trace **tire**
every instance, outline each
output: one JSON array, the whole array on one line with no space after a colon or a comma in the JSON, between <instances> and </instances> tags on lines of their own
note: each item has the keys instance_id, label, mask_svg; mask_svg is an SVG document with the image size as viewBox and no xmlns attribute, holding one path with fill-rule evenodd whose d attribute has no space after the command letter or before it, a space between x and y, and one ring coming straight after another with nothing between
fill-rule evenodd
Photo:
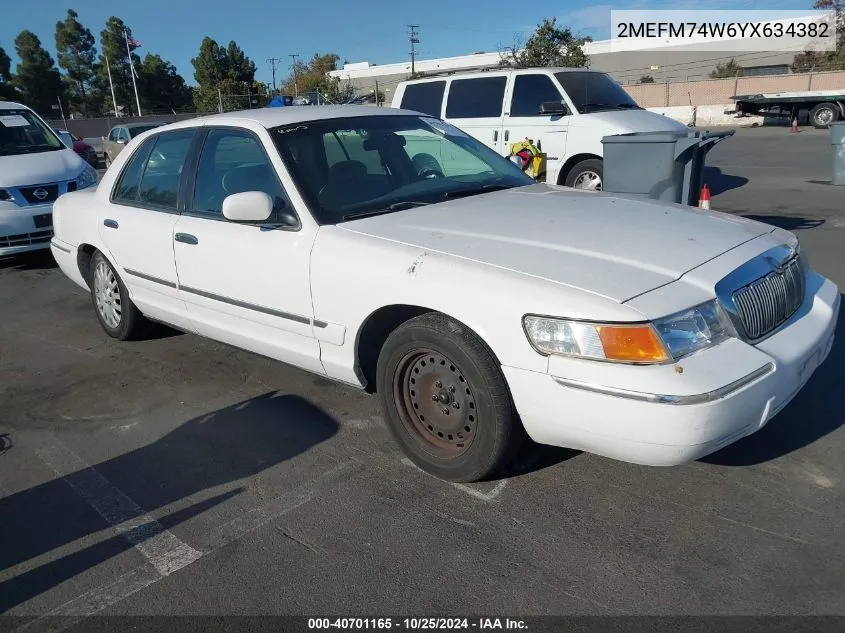
<instances>
[{"instance_id":1,"label":"tire","mask_svg":"<svg viewBox=\"0 0 845 633\"><path fill-rule=\"evenodd\" d=\"M590 190L601 190L603 178L603 162L599 159L586 159L574 165L567 174L564 184L569 187L573 187ZM594 177L598 178L597 183Z\"/></svg>"},{"instance_id":2,"label":"tire","mask_svg":"<svg viewBox=\"0 0 845 633\"><path fill-rule=\"evenodd\" d=\"M104 158L104 160L105 168L108 169L111 165L111 160L108 154L106 154Z\"/></svg>"},{"instance_id":3,"label":"tire","mask_svg":"<svg viewBox=\"0 0 845 633\"><path fill-rule=\"evenodd\" d=\"M90 281L91 295L98 321L106 333L113 338L120 340L131 340L141 338L150 332L152 324L146 320L131 300L124 284L111 264L98 250L92 257L90 264Z\"/></svg>"},{"instance_id":4,"label":"tire","mask_svg":"<svg viewBox=\"0 0 845 633\"><path fill-rule=\"evenodd\" d=\"M840 117L840 112L838 107L832 103L821 103L812 108L809 113L809 119L812 125L817 129L827 129L831 123L836 122Z\"/></svg>"},{"instance_id":5,"label":"tire","mask_svg":"<svg viewBox=\"0 0 845 633\"><path fill-rule=\"evenodd\" d=\"M391 433L406 455L422 470L447 481L468 482L481 480L507 464L522 445L525 433L516 415L508 387L497 362L483 342L465 326L441 314L427 313L403 323L389 335L380 353L377 366L377 388L383 412Z\"/></svg>"}]
</instances>

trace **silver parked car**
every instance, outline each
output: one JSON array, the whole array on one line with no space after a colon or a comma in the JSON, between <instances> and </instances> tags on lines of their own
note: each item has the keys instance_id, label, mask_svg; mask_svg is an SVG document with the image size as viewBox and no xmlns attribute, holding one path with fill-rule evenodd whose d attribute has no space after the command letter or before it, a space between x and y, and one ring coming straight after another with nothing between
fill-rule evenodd
<instances>
[{"instance_id":1,"label":"silver parked car","mask_svg":"<svg viewBox=\"0 0 845 633\"><path fill-rule=\"evenodd\" d=\"M112 128L107 136L103 138L103 153L106 168L108 168L126 144L133 138L149 130L165 124L164 122L147 122L145 123L131 123L123 125L119 125Z\"/></svg>"}]
</instances>

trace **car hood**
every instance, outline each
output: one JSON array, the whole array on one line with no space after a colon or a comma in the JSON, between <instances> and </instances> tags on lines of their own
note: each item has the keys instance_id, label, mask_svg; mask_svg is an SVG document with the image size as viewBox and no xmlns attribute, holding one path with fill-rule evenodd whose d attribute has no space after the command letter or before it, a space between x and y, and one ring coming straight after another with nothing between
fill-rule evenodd
<instances>
[{"instance_id":1,"label":"car hood","mask_svg":"<svg viewBox=\"0 0 845 633\"><path fill-rule=\"evenodd\" d=\"M667 116L646 110L614 110L588 113L582 114L575 118L574 124L578 126L612 128L618 133L638 132L673 131L689 131L686 125Z\"/></svg>"},{"instance_id":2,"label":"car hood","mask_svg":"<svg viewBox=\"0 0 845 633\"><path fill-rule=\"evenodd\" d=\"M0 187L16 187L51 183L75 178L87 165L71 148L61 150L9 156L0 156Z\"/></svg>"},{"instance_id":3,"label":"car hood","mask_svg":"<svg viewBox=\"0 0 845 633\"><path fill-rule=\"evenodd\" d=\"M343 223L339 227L353 232L406 244L423 250L451 255L584 290L621 302L676 280L686 272L745 242L773 231L773 227L744 219L683 206L620 198L608 194L537 184L504 191L470 197Z\"/></svg>"}]
</instances>

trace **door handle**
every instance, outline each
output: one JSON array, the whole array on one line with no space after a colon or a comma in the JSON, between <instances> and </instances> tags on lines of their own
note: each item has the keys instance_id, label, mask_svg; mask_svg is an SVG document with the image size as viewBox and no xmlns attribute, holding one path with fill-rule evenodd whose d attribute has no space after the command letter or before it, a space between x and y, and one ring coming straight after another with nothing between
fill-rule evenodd
<instances>
[{"instance_id":1,"label":"door handle","mask_svg":"<svg viewBox=\"0 0 845 633\"><path fill-rule=\"evenodd\" d=\"M499 134L498 130L494 130L493 137L493 139L494 143L498 141L498 138Z\"/></svg>"},{"instance_id":2,"label":"door handle","mask_svg":"<svg viewBox=\"0 0 845 633\"><path fill-rule=\"evenodd\" d=\"M504 135L504 140L506 143L509 139L509 130L505 130Z\"/></svg>"},{"instance_id":3,"label":"door handle","mask_svg":"<svg viewBox=\"0 0 845 633\"><path fill-rule=\"evenodd\" d=\"M191 245L198 245L198 239L194 236L189 234L183 233L175 233L175 241Z\"/></svg>"},{"instance_id":4,"label":"door handle","mask_svg":"<svg viewBox=\"0 0 845 633\"><path fill-rule=\"evenodd\" d=\"M109 228L116 229L120 228L118 222L112 219L105 219L103 222L104 226L105 226Z\"/></svg>"}]
</instances>

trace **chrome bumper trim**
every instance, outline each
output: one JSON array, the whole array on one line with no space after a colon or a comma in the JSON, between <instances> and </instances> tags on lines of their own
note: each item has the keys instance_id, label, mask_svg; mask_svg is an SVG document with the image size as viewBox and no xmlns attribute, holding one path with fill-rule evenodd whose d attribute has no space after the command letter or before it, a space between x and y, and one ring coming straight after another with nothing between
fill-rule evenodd
<instances>
[{"instance_id":1,"label":"chrome bumper trim","mask_svg":"<svg viewBox=\"0 0 845 633\"><path fill-rule=\"evenodd\" d=\"M52 246L59 250L69 254L72 252L71 249L65 247L61 245L54 239L49 242Z\"/></svg>"},{"instance_id":2,"label":"chrome bumper trim","mask_svg":"<svg viewBox=\"0 0 845 633\"><path fill-rule=\"evenodd\" d=\"M679 405L691 405L712 402L723 398L774 371L773 363L768 363L749 374L715 390L704 393L688 395L672 395L648 393L594 384L576 380L554 377L555 381L563 386L640 401L660 404Z\"/></svg>"}]
</instances>

